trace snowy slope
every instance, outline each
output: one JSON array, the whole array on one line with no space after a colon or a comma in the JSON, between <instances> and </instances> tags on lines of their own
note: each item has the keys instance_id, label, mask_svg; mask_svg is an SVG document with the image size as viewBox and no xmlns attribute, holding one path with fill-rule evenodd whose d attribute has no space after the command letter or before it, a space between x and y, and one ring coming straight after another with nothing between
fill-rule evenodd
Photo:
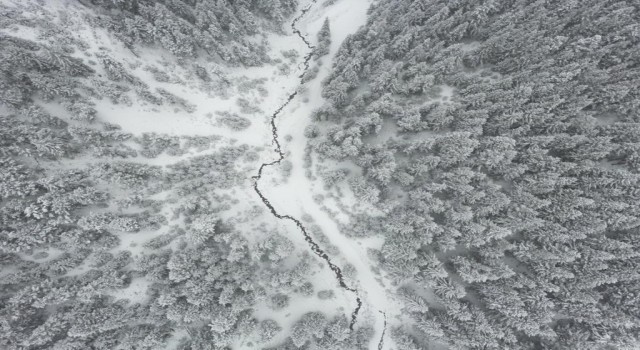
<instances>
[{"instance_id":1,"label":"snowy slope","mask_svg":"<svg viewBox=\"0 0 640 350\"><path fill-rule=\"evenodd\" d=\"M309 123L312 111L322 105L324 101L321 96L321 81L329 74L333 58L343 40L366 22L366 12L371 1L352 1L342 0L328 7L315 7L308 16L300 22L301 31L307 33L309 38L315 39L315 35L319 30L325 18L329 18L332 35L332 42L329 55L321 58L323 62L317 77L306 84L308 100L298 99L284 110L277 123L280 135L291 135L292 141L284 144L284 151L289 153L286 159L293 163L292 172L286 183L276 185L278 174L273 170L266 171L264 183L273 185L263 185L265 193L279 212L289 214L299 218L308 215L319 226L332 244L337 247L340 255L335 261L342 266L349 264L355 267L357 288L363 300L363 308L361 318L370 320L375 324L376 336L371 340L370 349L377 349L380 336L383 330L383 317L379 311L386 312L389 321L400 310L388 296L380 277L371 270L372 263L367 257L367 244L376 241L369 239L364 242L359 242L340 233L339 227L332 217L314 200L314 195L323 193L322 182L311 180L305 176L304 161L306 140L302 133ZM389 349L391 345L387 337L384 348Z\"/></svg>"}]
</instances>

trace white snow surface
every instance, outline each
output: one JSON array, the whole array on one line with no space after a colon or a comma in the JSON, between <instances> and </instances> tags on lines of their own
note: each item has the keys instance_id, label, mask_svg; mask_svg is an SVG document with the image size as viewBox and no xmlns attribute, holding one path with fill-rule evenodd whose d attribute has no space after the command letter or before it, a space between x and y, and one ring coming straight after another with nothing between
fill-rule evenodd
<instances>
[{"instance_id":1,"label":"white snow surface","mask_svg":"<svg viewBox=\"0 0 640 350\"><path fill-rule=\"evenodd\" d=\"M366 23L366 13L371 0L341 0L328 7L315 6L298 24L299 29L314 42L325 17L329 18L332 44L329 55L321 58L323 62L317 77L306 84L308 100L305 104L299 95L278 117L276 123L282 142L285 135L292 135L292 141L283 143L283 150L288 153L286 159L293 163L291 175L286 183L274 186L279 175L274 167L267 168L261 183L261 188L278 212L300 218L305 214L310 216L328 238L331 244L339 249L340 256L330 258L343 269L346 264L352 265L356 271L357 288L362 299L363 306L358 319L359 324L365 320L374 322L375 334L370 343L370 349L377 349L384 322L381 311L387 314L387 335L384 340L384 349L391 349L393 344L388 336L395 316L399 315L400 306L393 302L386 291L387 287L380 276L373 272L371 268L374 264L367 256L367 248L372 247L379 248L379 239L366 239L360 240L348 237L341 233L336 222L314 199L314 195L324 192L321 181L310 180L305 176L304 161L304 152L306 141L303 132L306 126L311 122L310 118L313 110L323 105L325 101L321 96L321 82L329 75L334 57L343 40L349 35L355 33L359 27ZM353 311L353 306L343 311L348 314Z\"/></svg>"}]
</instances>

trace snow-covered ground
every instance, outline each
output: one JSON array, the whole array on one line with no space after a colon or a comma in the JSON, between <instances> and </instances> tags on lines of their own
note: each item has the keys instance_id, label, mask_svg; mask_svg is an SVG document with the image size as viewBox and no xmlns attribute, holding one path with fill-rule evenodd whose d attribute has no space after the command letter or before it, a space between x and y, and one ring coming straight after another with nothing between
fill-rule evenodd
<instances>
[{"instance_id":1,"label":"snow-covered ground","mask_svg":"<svg viewBox=\"0 0 640 350\"><path fill-rule=\"evenodd\" d=\"M192 81L185 70L175 65L165 65L173 60L160 50L140 48L137 57L99 28L81 34L92 37L92 51L103 48L118 61L129 62L133 67L132 74L150 85L150 91L162 88L194 105L196 110L191 113L168 106L153 106L135 101L132 106L116 105L105 99L96 106L98 120L120 125L123 131L138 135L151 132L176 136L222 136L217 145L224 145L233 140L239 143L263 148L253 170L247 173L247 183L232 195L241 203L221 216L232 218L236 212L248 211L257 204L263 206L250 186L250 177L262 162L268 162L274 158L269 120L271 115L299 85L299 77L304 66L293 63L289 73L283 76L275 64L256 67L221 68L223 75L233 83L230 93L225 96L208 93L193 83L179 83ZM305 141L301 134L308 121L311 109L320 105L320 81L328 74L331 61L344 38L365 23L369 1L354 1L342 0L326 8L317 3L297 26L313 41L326 16L330 18L333 35L330 55L324 58L325 64L318 78L309 83L311 101L308 105L300 104L301 95L292 103L304 109L299 123L289 123L288 115L294 113L295 108L283 113L287 126L280 136L291 134L294 138L293 148L301 148ZM291 306L279 312L260 307L254 315L260 319L270 318L276 320L285 330L268 344L274 345L283 340L293 322L306 312L322 310L329 316L340 310L348 316L356 306L352 295L340 292L334 274L324 264L319 269L315 266L312 279L316 291L331 289L337 293L331 300L292 297ZM242 231L259 233L273 229L285 234L293 241L298 252L310 250L295 224L275 220L265 209L256 220L261 223L259 228L254 222L238 223L236 227ZM261 111L248 116L253 124L246 130L234 131L216 124L211 116L218 112L230 112L242 115L236 102L237 96L252 100ZM294 50L299 52L298 63L306 53L306 46L286 26L287 32L283 35L269 34L270 56L280 57L282 51ZM374 280L364 259L366 247L356 250L352 248L341 252L365 277L359 289L371 291L382 288L377 284L372 290ZM269 96L261 97L252 92L247 95L238 95L234 85L243 78L256 79L264 78L263 86ZM126 249L136 254L142 249L142 243L162 232L144 234L121 234L122 244L118 249ZM304 198L305 208L327 233L338 232L335 223L315 206L307 205L312 202L310 196ZM151 165L165 166L197 155L189 153L179 156L162 155L150 159L134 158L130 160ZM315 184L305 182L302 167L302 153L296 153L291 186L306 188ZM378 297L371 299L368 295L362 312L367 312L376 323L377 334L381 333L382 319L376 309L368 307L384 299ZM159 82L145 69L145 65L164 66L172 79L167 82ZM140 283L115 296L142 300L144 296L144 284ZM278 203L285 201L290 191L269 195ZM342 247L345 237L329 235L335 245ZM252 241L260 238L251 234L246 238ZM86 159L77 159L78 165L86 164ZM372 348L377 347L377 337L372 342ZM207 154L214 150L207 150L197 154ZM299 8L305 8L308 4L303 2ZM287 213L298 214L287 209Z\"/></svg>"},{"instance_id":2,"label":"snow-covered ground","mask_svg":"<svg viewBox=\"0 0 640 350\"><path fill-rule=\"evenodd\" d=\"M227 95L205 91L195 84L185 69L170 63L174 59L155 49L142 49L135 55L102 29L81 27L82 21L69 25L78 25L76 35L91 44L87 53L76 53L78 58L91 59L99 52L106 52L118 62L126 62L130 73L148 84L151 91L161 88L188 101L195 109L191 113L173 106L155 106L139 101L131 90L131 105L113 103L107 98L97 102L97 121L113 123L122 127L122 131L138 136L151 132L176 136L220 136L217 146L233 143L250 145L263 149L255 163L255 171L261 163L270 161L277 156L273 151L269 121L271 115L299 85L299 76L302 72L302 65L293 63L289 73L283 75L277 65L249 68L221 68L221 74L233 83ZM380 248L380 239L372 238L356 240L341 234L338 224L314 199L314 195L323 193L323 183L310 180L305 176L304 161L304 149L307 142L302 133L310 121L311 111L325 103L321 97L321 82L330 72L334 57L344 39L366 23L366 11L373 0L339 0L329 6L323 6L320 0L298 23L298 28L313 44L325 18L329 18L332 33L330 53L320 59L323 63L316 78L306 84L307 92L296 97L276 120L284 150L291 153L286 158L293 164L290 178L279 186L273 186L274 180L282 178L276 166L266 169L262 189L279 212L301 218L306 214L317 224L339 253L331 259L343 268L348 264L355 268L356 287L363 301L357 325L374 324L376 335L371 339L370 348L377 349L384 322L381 312L386 312L390 328L394 317L400 310L388 296L380 277L371 269L372 263L367 256L367 248ZM352 294L343 292L338 286L334 275L324 263L322 267L314 266L311 279L316 291L331 289L335 291L335 297L323 301L315 297L292 297L290 308L279 312L260 307L255 314L259 319L274 318L285 330L269 344L274 345L283 340L291 324L306 312L322 310L329 316L342 311L348 318L356 305ZM238 228L259 234L268 230L276 230L290 238L299 252L310 250L298 228L293 223L277 221L264 209L254 222L238 223ZM306 53L307 48L286 26L287 34L268 36L271 57L281 57L281 51L296 50L299 54L298 63ZM231 195L241 203L226 214L232 218L234 213L251 211L256 205L263 206L251 187L250 177L254 172L246 171L246 183ZM166 231L161 230L119 234L122 243L113 251L128 250L137 255L142 251L144 242ZM247 130L233 131L215 122L215 112L228 112L240 114L251 119L251 126ZM150 165L166 166L194 156L211 153L213 148L175 156L162 154L155 158L135 157L129 160ZM130 287L111 293L115 298L126 298L133 302L145 302L148 281L142 278L134 280ZM83 9L75 1L57 0L46 3L49 10L65 12L71 18L81 18ZM269 96L261 96L254 90L244 93L234 90L243 78L264 79L263 87ZM261 111L250 115L241 113L236 97L242 97L251 101ZM158 82L149 71L144 68L149 65L164 68L172 78L166 82ZM83 167L94 161L87 156L65 161L64 168ZM42 103L43 107L53 114L63 117L67 115L60 105ZM82 274L90 268L84 264L66 275ZM36 38L36 34L17 28L19 36ZM105 74L104 69L98 64L92 67L100 74ZM393 345L387 336L384 341L386 350ZM293 136L290 142L285 141L286 134ZM307 0L299 8L304 8L311 2ZM79 123L65 117L70 124Z\"/></svg>"},{"instance_id":3,"label":"snow-covered ground","mask_svg":"<svg viewBox=\"0 0 640 350\"><path fill-rule=\"evenodd\" d=\"M324 192L322 182L311 180L305 176L304 161L306 140L303 134L305 127L311 122L310 117L314 109L320 107L324 102L321 96L321 83L329 74L335 55L343 40L366 22L366 12L372 1L367 0L356 1L342 0L328 7L319 6L312 8L308 15L299 22L299 29L309 37L313 42L325 18L329 18L332 42L329 55L320 58L323 62L317 77L306 84L308 101L304 103L302 98L298 98L285 108L276 122L281 139L286 135L292 136L291 141L284 143L283 150L289 153L286 158L293 163L291 174L286 183L274 186L279 175L275 168L269 168L264 176L262 189L273 205L280 213L292 215L299 218L308 215L318 224L333 246L337 246L340 256L331 258L339 265L351 264L356 271L357 288L363 301L359 322L369 319L374 323L376 335L371 341L370 348L377 349L379 337L382 333L384 320L380 311L386 312L390 327L394 318L400 310L389 297L386 291L386 287L380 277L370 267L374 264L367 258L367 249L380 241L374 239L358 240L343 235L334 219L314 199L314 195ZM385 336L384 349L390 349L392 344L389 338ZM348 309L344 313L353 311Z\"/></svg>"}]
</instances>

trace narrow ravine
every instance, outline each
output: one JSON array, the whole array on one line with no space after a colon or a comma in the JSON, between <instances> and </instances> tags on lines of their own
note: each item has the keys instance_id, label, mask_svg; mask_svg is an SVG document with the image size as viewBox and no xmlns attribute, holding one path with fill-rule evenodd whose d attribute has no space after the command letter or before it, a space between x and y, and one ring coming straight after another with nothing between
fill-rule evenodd
<instances>
[{"instance_id":1,"label":"narrow ravine","mask_svg":"<svg viewBox=\"0 0 640 350\"><path fill-rule=\"evenodd\" d=\"M347 285L341 269L335 264L331 260L329 256L313 239L306 228L301 221L289 215L285 215L278 213L270 202L260 190L258 185L264 170L267 167L279 164L285 157L280 145L277 127L275 123L276 118L281 112L296 96L298 92L294 91L289 95L287 99L271 116L270 121L272 133L272 141L275 145L275 150L278 155L277 159L268 163L264 163L259 167L257 175L252 176L254 190L273 215L280 220L288 220L296 224L304 236L305 240L316 255L325 261L333 272L339 283L340 287L349 292L354 294L357 305L351 315L350 329L353 330L360 310L362 306L362 301L357 290ZM301 32L297 29L296 24L310 9L317 0L313 0L311 4L301 11L301 14L292 21L291 26L293 31L305 44L309 50L303 61L304 65L303 73L299 77L301 80L309 68L309 62L313 54L314 47Z\"/></svg>"}]
</instances>

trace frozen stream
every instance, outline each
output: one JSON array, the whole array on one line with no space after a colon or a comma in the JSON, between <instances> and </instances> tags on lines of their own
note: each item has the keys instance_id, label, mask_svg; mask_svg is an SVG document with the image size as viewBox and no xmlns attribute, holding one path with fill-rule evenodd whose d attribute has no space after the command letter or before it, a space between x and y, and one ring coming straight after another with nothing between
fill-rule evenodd
<instances>
[{"instance_id":1,"label":"frozen stream","mask_svg":"<svg viewBox=\"0 0 640 350\"><path fill-rule=\"evenodd\" d=\"M274 216L282 220L288 220L294 222L303 234L306 242L310 245L311 249L315 254L326 262L333 272L339 283L340 287L354 294L357 305L351 315L350 327L353 331L362 302L357 290L347 285L340 267L333 263L328 255L313 239L306 228L301 221L291 216L278 213L270 202L260 190L258 185L265 168L279 164L285 157L280 145L278 131L275 121L278 116L281 112L296 96L299 92L295 91L289 95L287 99L271 116L270 121L272 132L272 141L275 146L275 150L278 154L278 158L271 162L261 164L259 169L257 175L253 176L253 187L255 191ZM296 27L296 23L308 12L312 5L310 5L302 10L300 15L294 19L291 25L293 31L305 44L310 51L304 56L304 70L300 78L302 79L309 67L309 62L312 56L314 47ZM313 0L313 5L317 1Z\"/></svg>"},{"instance_id":2,"label":"frozen stream","mask_svg":"<svg viewBox=\"0 0 640 350\"><path fill-rule=\"evenodd\" d=\"M324 102L321 96L321 82L330 72L330 68L340 46L347 36L356 32L358 28L366 22L366 14L371 0L340 1L328 7L314 6L313 0L292 23L292 29L309 50L303 59L304 75L311 63L313 45L306 33L316 33L320 28L325 18L329 18L331 29L331 47L329 55L323 57L318 76L305 84L306 93L304 97L308 100L303 103L297 92L292 92L285 101L270 117L272 140L277 156L276 160L262 164L254 178L253 188L273 215L279 219L295 223L313 252L327 263L341 288L356 298L356 304L351 314L351 329L357 322L367 322L372 321L376 334L370 345L371 350L393 348L393 342L386 335L388 317L397 318L401 312L384 290L389 287L384 284L382 277L372 270L372 262L367 257L367 248L375 246L377 240L365 241L356 241L342 234L337 224L313 199L315 183L304 175L304 151L306 143L303 131L309 122L308 116L312 114L313 109L320 107ZM339 247L340 256L329 256L312 237L310 229L299 220L303 214L307 214L320 225L332 245ZM273 180L278 171L277 165L286 158L294 165L290 176L285 184L277 185ZM347 263L354 267L356 272L355 281L345 277L341 266ZM283 135L291 135L294 139L287 141L284 151L281 144Z\"/></svg>"}]
</instances>

